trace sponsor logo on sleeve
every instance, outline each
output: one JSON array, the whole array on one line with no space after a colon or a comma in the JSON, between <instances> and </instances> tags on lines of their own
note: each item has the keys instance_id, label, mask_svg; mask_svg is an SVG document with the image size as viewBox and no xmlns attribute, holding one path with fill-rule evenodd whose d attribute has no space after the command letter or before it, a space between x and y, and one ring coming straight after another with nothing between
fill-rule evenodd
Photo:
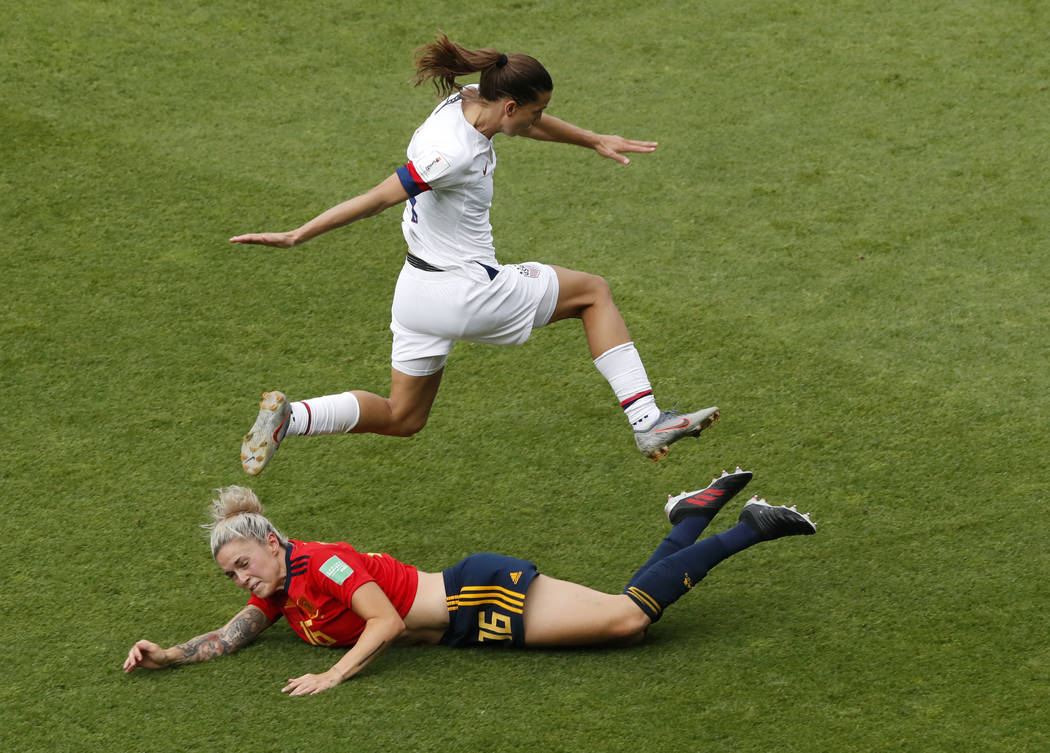
<instances>
[{"instance_id":1,"label":"sponsor logo on sleeve","mask_svg":"<svg viewBox=\"0 0 1050 753\"><path fill-rule=\"evenodd\" d=\"M435 151L425 155L419 159L413 159L412 161L417 170L419 175L425 183L430 183L435 179L446 173L453 165L446 155Z\"/></svg>"}]
</instances>

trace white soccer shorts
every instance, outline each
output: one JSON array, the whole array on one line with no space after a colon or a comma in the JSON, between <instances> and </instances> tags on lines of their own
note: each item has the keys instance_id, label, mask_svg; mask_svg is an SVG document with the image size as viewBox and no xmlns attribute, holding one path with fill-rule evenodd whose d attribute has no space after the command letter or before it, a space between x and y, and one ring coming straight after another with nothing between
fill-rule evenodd
<instances>
[{"instance_id":1,"label":"white soccer shorts","mask_svg":"<svg viewBox=\"0 0 1050 753\"><path fill-rule=\"evenodd\" d=\"M417 269L406 262L400 273L393 298L390 329L393 333L392 364L394 368L412 376L424 376L440 371L456 340L498 345L517 345L525 342L533 330L548 324L557 304L559 288L556 272L548 265L535 262L501 265L494 279L480 282L452 272L435 272Z\"/></svg>"}]
</instances>

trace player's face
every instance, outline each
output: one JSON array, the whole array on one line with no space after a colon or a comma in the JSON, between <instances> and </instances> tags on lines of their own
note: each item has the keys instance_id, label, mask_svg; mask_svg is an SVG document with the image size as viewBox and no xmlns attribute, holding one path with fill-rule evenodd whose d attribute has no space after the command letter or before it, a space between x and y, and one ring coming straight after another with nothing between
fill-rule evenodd
<instances>
[{"instance_id":1,"label":"player's face","mask_svg":"<svg viewBox=\"0 0 1050 753\"><path fill-rule=\"evenodd\" d=\"M284 550L274 536L265 545L253 539L233 539L219 550L216 561L225 574L238 586L261 598L267 598L283 588L286 580Z\"/></svg>"},{"instance_id":2,"label":"player's face","mask_svg":"<svg viewBox=\"0 0 1050 753\"><path fill-rule=\"evenodd\" d=\"M510 99L505 107L505 113L501 131L507 136L523 135L534 125L539 122L543 112L550 103L552 92L543 92L536 101L522 105L517 104Z\"/></svg>"}]
</instances>

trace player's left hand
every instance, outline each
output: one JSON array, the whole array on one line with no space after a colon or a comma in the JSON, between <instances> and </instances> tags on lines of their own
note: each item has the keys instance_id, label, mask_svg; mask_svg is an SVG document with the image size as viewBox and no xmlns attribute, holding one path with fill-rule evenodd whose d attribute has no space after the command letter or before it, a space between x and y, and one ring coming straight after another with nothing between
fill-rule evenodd
<instances>
[{"instance_id":1,"label":"player's left hand","mask_svg":"<svg viewBox=\"0 0 1050 753\"><path fill-rule=\"evenodd\" d=\"M644 153L649 153L654 151L658 145L657 142L628 139L615 135L600 135L597 143L594 148L600 155L617 161L624 165L630 164L630 159L624 156L621 152Z\"/></svg>"},{"instance_id":2,"label":"player's left hand","mask_svg":"<svg viewBox=\"0 0 1050 753\"><path fill-rule=\"evenodd\" d=\"M327 672L320 674L308 674L288 680L288 684L281 691L292 696L307 695L313 695L329 689L339 684L339 680Z\"/></svg>"}]
</instances>

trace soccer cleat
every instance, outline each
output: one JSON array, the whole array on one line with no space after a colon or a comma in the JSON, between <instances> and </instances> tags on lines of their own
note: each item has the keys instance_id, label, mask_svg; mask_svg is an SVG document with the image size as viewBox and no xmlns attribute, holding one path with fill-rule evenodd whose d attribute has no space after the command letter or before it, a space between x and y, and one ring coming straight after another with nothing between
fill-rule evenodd
<instances>
[{"instance_id":1,"label":"soccer cleat","mask_svg":"<svg viewBox=\"0 0 1050 753\"><path fill-rule=\"evenodd\" d=\"M755 496L746 503L740 514L739 522L745 524L754 530L762 540L767 541L782 537L796 535L813 535L816 531L816 525L810 519L809 514L800 514L794 506L773 506Z\"/></svg>"},{"instance_id":2,"label":"soccer cleat","mask_svg":"<svg viewBox=\"0 0 1050 753\"><path fill-rule=\"evenodd\" d=\"M710 426L720 416L718 407L712 407L693 413L680 413L676 411L663 411L654 423L647 429L634 432L638 449L646 456L655 461L667 454L670 445L686 436L699 437L702 431Z\"/></svg>"},{"instance_id":3,"label":"soccer cleat","mask_svg":"<svg viewBox=\"0 0 1050 753\"><path fill-rule=\"evenodd\" d=\"M698 491L684 492L677 496L669 497L664 509L670 524L675 525L683 519L692 516L704 516L710 519L751 480L753 474L738 467L732 474L724 470L721 477L713 479L709 486Z\"/></svg>"},{"instance_id":4,"label":"soccer cleat","mask_svg":"<svg viewBox=\"0 0 1050 753\"><path fill-rule=\"evenodd\" d=\"M291 406L285 395L279 391L264 392L258 416L249 433L244 436L241 451L242 468L250 475L257 475L263 471L276 451L287 432L291 411Z\"/></svg>"}]
</instances>

